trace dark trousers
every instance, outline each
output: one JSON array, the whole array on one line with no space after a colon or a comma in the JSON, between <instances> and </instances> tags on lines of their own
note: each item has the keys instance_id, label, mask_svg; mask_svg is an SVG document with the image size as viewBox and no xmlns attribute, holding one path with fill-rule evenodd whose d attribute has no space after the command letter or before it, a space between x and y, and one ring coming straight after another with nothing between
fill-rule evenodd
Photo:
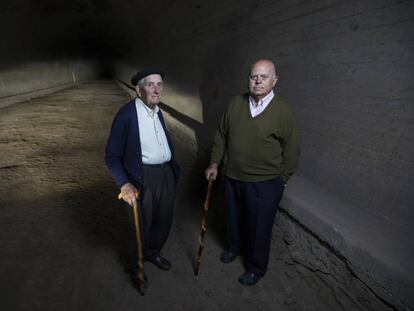
<instances>
[{"instance_id":1,"label":"dark trousers","mask_svg":"<svg viewBox=\"0 0 414 311\"><path fill-rule=\"evenodd\" d=\"M139 206L139 214L143 246L144 259L149 259L158 256L168 237L172 223L176 185L172 170L169 164L164 165L144 165L144 184L140 195ZM130 239L129 244L129 253L128 258L130 271L136 270L138 266L137 255L137 246L132 206L127 205L127 213Z\"/></svg>"},{"instance_id":2,"label":"dark trousers","mask_svg":"<svg viewBox=\"0 0 414 311\"><path fill-rule=\"evenodd\" d=\"M228 250L235 253L244 253L245 257L245 269L262 276L266 273L268 264L270 250L272 230L277 208L283 193L285 185L283 181L280 177L276 177L270 180L261 182L244 182L225 177L225 191L226 213L228 238L229 246Z\"/></svg>"}]
</instances>

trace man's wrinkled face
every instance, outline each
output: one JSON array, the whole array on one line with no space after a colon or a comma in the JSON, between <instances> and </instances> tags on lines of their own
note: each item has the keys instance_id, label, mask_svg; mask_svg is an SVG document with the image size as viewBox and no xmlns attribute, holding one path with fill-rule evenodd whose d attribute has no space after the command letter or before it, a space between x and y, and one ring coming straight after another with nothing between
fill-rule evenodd
<instances>
[{"instance_id":1,"label":"man's wrinkled face","mask_svg":"<svg viewBox=\"0 0 414 311\"><path fill-rule=\"evenodd\" d=\"M155 107L160 101L160 97L162 93L163 89L163 82L162 77L158 74L153 74L144 78L144 82L143 85L137 85L136 89L139 96L145 104L151 108Z\"/></svg>"},{"instance_id":2,"label":"man's wrinkled face","mask_svg":"<svg viewBox=\"0 0 414 311\"><path fill-rule=\"evenodd\" d=\"M273 88L277 82L277 78L275 73L275 69L273 63L268 61L260 61L255 63L251 69L249 77L249 83L248 83L250 95L257 101L261 99L267 95Z\"/></svg>"}]
</instances>

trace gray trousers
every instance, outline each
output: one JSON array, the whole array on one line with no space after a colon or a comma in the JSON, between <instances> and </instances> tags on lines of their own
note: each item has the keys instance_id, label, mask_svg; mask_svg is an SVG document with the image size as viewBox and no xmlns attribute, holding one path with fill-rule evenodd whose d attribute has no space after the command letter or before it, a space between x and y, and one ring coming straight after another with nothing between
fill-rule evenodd
<instances>
[{"instance_id":1,"label":"gray trousers","mask_svg":"<svg viewBox=\"0 0 414 311\"><path fill-rule=\"evenodd\" d=\"M146 260L160 255L161 250L167 239L171 228L173 215L176 185L172 170L169 164L163 165L144 165L144 183L143 188L140 194L139 207L139 214L143 247L143 253ZM134 222L133 211L132 207L128 205L127 210L128 223L130 239L129 244L129 270L132 271L136 270L138 266L137 253L137 246Z\"/></svg>"}]
</instances>

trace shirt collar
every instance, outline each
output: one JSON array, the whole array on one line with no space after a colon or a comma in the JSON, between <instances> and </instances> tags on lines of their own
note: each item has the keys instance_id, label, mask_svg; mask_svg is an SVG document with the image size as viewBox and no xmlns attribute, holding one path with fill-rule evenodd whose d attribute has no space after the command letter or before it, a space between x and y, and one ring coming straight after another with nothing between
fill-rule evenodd
<instances>
[{"instance_id":1,"label":"shirt collar","mask_svg":"<svg viewBox=\"0 0 414 311\"><path fill-rule=\"evenodd\" d=\"M272 89L266 96L257 102L254 100L252 96L249 96L249 102L253 107L260 106L258 105L263 106L264 104L268 104L273 98L274 96L274 92Z\"/></svg>"},{"instance_id":2,"label":"shirt collar","mask_svg":"<svg viewBox=\"0 0 414 311\"><path fill-rule=\"evenodd\" d=\"M148 116L152 117L156 114L158 113L159 109L158 105L155 106L154 109L151 109L146 105L144 103L139 97L136 97L135 102L142 107L143 107L148 114Z\"/></svg>"}]
</instances>

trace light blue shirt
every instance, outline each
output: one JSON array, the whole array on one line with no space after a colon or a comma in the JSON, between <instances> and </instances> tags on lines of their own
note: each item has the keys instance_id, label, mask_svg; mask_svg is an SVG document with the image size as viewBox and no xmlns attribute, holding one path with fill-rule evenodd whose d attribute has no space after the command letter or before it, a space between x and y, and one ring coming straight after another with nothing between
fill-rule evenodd
<instances>
[{"instance_id":1,"label":"light blue shirt","mask_svg":"<svg viewBox=\"0 0 414 311\"><path fill-rule=\"evenodd\" d=\"M159 109L157 105L153 110L146 106L141 99L137 97L135 100L139 128L141 149L142 153L142 160L143 164L161 164L171 160L171 153L166 136L158 115Z\"/></svg>"}]
</instances>

